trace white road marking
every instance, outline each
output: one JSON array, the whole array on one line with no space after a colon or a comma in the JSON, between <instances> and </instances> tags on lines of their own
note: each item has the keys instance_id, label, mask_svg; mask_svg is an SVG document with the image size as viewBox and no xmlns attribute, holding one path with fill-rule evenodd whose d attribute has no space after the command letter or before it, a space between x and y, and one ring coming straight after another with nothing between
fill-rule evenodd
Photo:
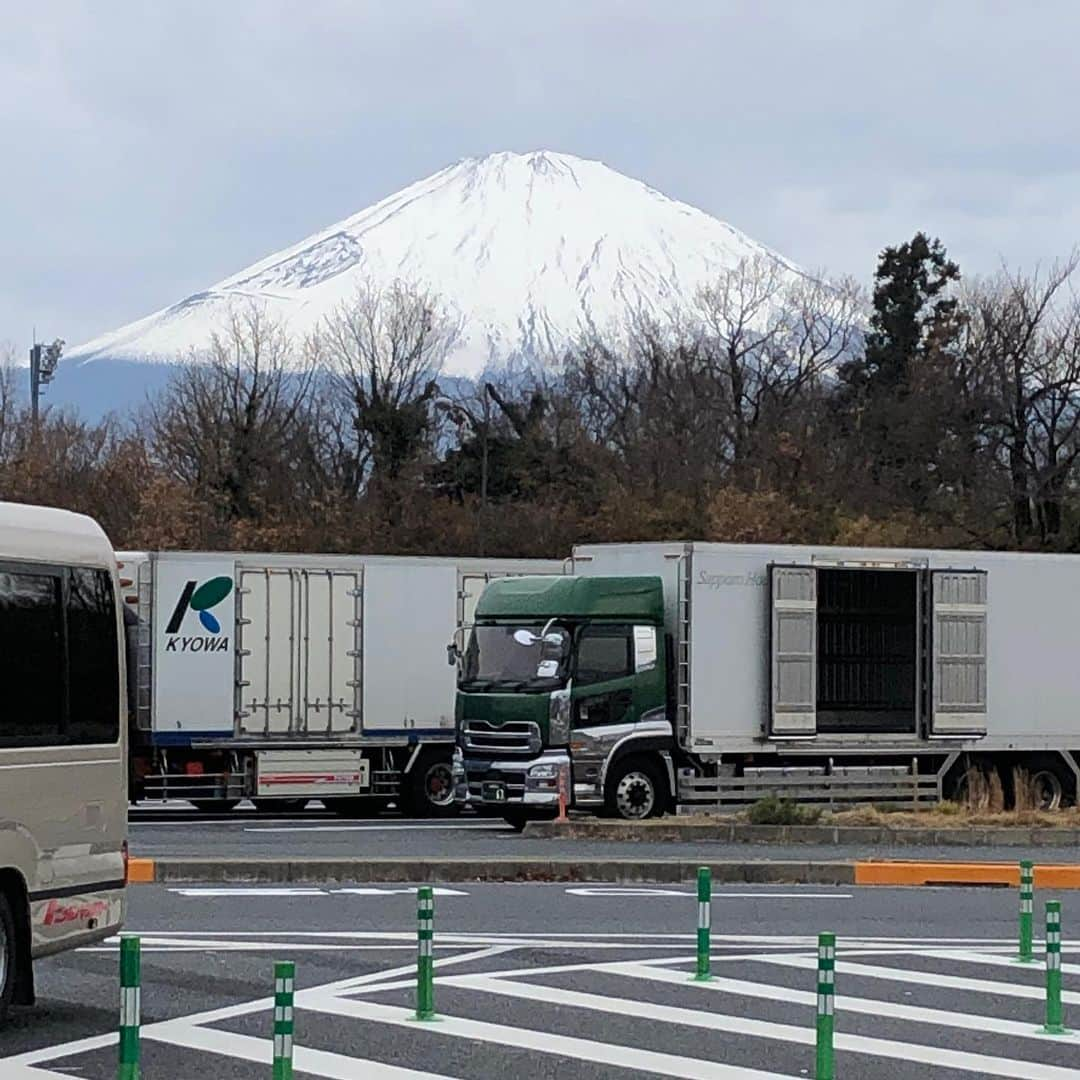
<instances>
[{"instance_id":1,"label":"white road marking","mask_svg":"<svg viewBox=\"0 0 1080 1080\"><path fill-rule=\"evenodd\" d=\"M330 894L336 895L383 896L417 895L418 887L393 888L387 887L347 887L325 890ZM469 896L465 891L436 886L431 889L434 897L448 897Z\"/></svg>"},{"instance_id":2,"label":"white road marking","mask_svg":"<svg viewBox=\"0 0 1080 1080\"><path fill-rule=\"evenodd\" d=\"M865 977L926 986L932 984L934 988L954 989L979 993L1041 1000L1045 999L1045 988L1041 986L983 980L951 975L939 972L915 971L892 967L851 963L838 956L836 964L837 973L855 977ZM752 958L763 963L802 969L816 969L816 958L811 956L762 955ZM1080 1003L1080 992L1062 990L1062 1002Z\"/></svg>"},{"instance_id":3,"label":"white road marking","mask_svg":"<svg viewBox=\"0 0 1080 1080\"><path fill-rule=\"evenodd\" d=\"M566 1035L440 1015L439 1021L428 1026L416 1024L412 1010L326 995L308 997L305 1008L352 1018L408 1027L414 1040L425 1030L439 1036L452 1036L476 1042L486 1042L635 1070L694 1080L773 1080L784 1075L621 1045L590 1040Z\"/></svg>"},{"instance_id":4,"label":"white road marking","mask_svg":"<svg viewBox=\"0 0 1080 1080\"><path fill-rule=\"evenodd\" d=\"M886 1000L855 997L845 992L840 997L842 1011L889 1017L896 1019L989 1033L1060 1042L1060 1037L1048 1036L1031 1023L892 1002ZM709 982L692 982L689 972L632 962L606 964L595 967L595 971L704 990L815 1007L817 999L816 992L739 979L729 979L714 975ZM467 975L440 980L457 985L469 979Z\"/></svg>"},{"instance_id":5,"label":"white road marking","mask_svg":"<svg viewBox=\"0 0 1080 1080\"><path fill-rule=\"evenodd\" d=\"M113 1032L49 1046L7 1057L0 1057L0 1064L18 1066L64 1058L113 1046L118 1042L118 1032ZM193 1025L211 1024L254 1013L271 1010L274 1004L273 997L264 997L229 1006L217 1008L159 1022L164 1025L180 1024ZM407 973L415 975L415 963L330 983L313 989L323 992L346 990L369 983L401 976ZM510 950L504 947L491 947L452 956L435 958L434 966L441 969L458 964L488 959ZM141 1028L142 1037L152 1037L157 1024L144 1024ZM298 1003L310 990L296 992L295 999ZM6 1071L2 1077L7 1080ZM349 1079L354 1080L355 1073Z\"/></svg>"},{"instance_id":6,"label":"white road marking","mask_svg":"<svg viewBox=\"0 0 1080 1080\"><path fill-rule=\"evenodd\" d=\"M271 888L249 887L169 887L168 891L174 894L189 897L283 897L343 895L374 896L389 896L412 895L418 892L416 887L395 888L370 886L326 889L315 887L275 887ZM434 896L468 896L468 892L436 886L433 890Z\"/></svg>"},{"instance_id":7,"label":"white road marking","mask_svg":"<svg viewBox=\"0 0 1080 1080\"><path fill-rule=\"evenodd\" d=\"M564 988L514 982L475 975L450 977L441 981L506 996L660 1022L812 1046L816 1037L812 1028L759 1020L743 1016L700 1011L657 1003L585 993ZM834 1038L835 1049L974 1072L981 1075L1031 1080L1032 1062L1016 1060L874 1037L853 1035L840 1032ZM1039 1080L1077 1080L1077 1071L1039 1063Z\"/></svg>"},{"instance_id":8,"label":"white road marking","mask_svg":"<svg viewBox=\"0 0 1080 1080\"><path fill-rule=\"evenodd\" d=\"M253 833L289 833L334 832L440 831L493 831L508 832L512 831L511 827L502 823L473 823L422 825L393 823L385 825L352 825L270 826L246 826L243 831Z\"/></svg>"},{"instance_id":9,"label":"white road marking","mask_svg":"<svg viewBox=\"0 0 1080 1080\"><path fill-rule=\"evenodd\" d=\"M271 1040L244 1035L177 1021L167 1021L143 1030L144 1037L177 1046L264 1064L269 1060ZM310 1048L294 1043L293 1063L297 1072L334 1080L356 1080L360 1076L366 1080L421 1080L426 1077L445 1080L444 1074L412 1069Z\"/></svg>"},{"instance_id":10,"label":"white road marking","mask_svg":"<svg viewBox=\"0 0 1080 1080\"><path fill-rule=\"evenodd\" d=\"M1015 960L1015 948L1011 955L993 954L983 954L965 951L959 952L946 952L942 950L928 951L920 954L935 959L945 959L1013 968L1019 973L1025 970L1043 973L1045 961L1043 955L1037 955L1034 963L1020 964ZM1080 973L1080 964L1062 962L1060 966L1063 973L1074 974ZM1045 947L1039 942L1034 942L1035 949L1041 949Z\"/></svg>"},{"instance_id":11,"label":"white road marking","mask_svg":"<svg viewBox=\"0 0 1080 1080\"><path fill-rule=\"evenodd\" d=\"M696 891L678 891L669 889L640 887L594 887L569 887L564 891L569 895L588 897L696 897ZM851 899L853 894L822 893L744 892L717 891L712 894L712 900L743 899Z\"/></svg>"},{"instance_id":12,"label":"white road marking","mask_svg":"<svg viewBox=\"0 0 1080 1080\"><path fill-rule=\"evenodd\" d=\"M324 890L317 888L305 888L301 887L291 888L276 887L272 888L222 887L170 887L168 891L175 894L190 897L292 897L325 895Z\"/></svg>"}]
</instances>

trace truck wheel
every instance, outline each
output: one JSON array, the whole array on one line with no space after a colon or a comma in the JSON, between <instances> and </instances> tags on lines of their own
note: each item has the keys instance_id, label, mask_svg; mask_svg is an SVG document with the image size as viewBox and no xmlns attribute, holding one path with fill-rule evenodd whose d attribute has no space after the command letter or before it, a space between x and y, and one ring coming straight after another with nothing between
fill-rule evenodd
<instances>
[{"instance_id":1,"label":"truck wheel","mask_svg":"<svg viewBox=\"0 0 1080 1080\"><path fill-rule=\"evenodd\" d=\"M1036 809L1044 811L1053 811L1072 805L1075 799L1074 780L1071 770L1056 756L1038 757L1029 767L1030 771L1032 794L1034 798Z\"/></svg>"},{"instance_id":2,"label":"truck wheel","mask_svg":"<svg viewBox=\"0 0 1080 1080\"><path fill-rule=\"evenodd\" d=\"M662 814L666 800L663 790L663 783L660 772L650 759L643 757L628 757L616 762L607 781L605 809L608 814L627 820L641 820Z\"/></svg>"},{"instance_id":3,"label":"truck wheel","mask_svg":"<svg viewBox=\"0 0 1080 1080\"><path fill-rule=\"evenodd\" d=\"M307 806L308 798L259 798L252 800L256 810L262 813L296 813L301 811Z\"/></svg>"},{"instance_id":4,"label":"truck wheel","mask_svg":"<svg viewBox=\"0 0 1080 1080\"><path fill-rule=\"evenodd\" d=\"M454 798L454 783L450 758L444 757L420 759L403 782L403 812L408 816L425 817L429 816L444 817L455 815L457 808Z\"/></svg>"},{"instance_id":5,"label":"truck wheel","mask_svg":"<svg viewBox=\"0 0 1080 1080\"><path fill-rule=\"evenodd\" d=\"M337 797L327 798L323 800L325 807L338 816L346 818L362 819L378 817L387 807L388 799L357 796L352 797Z\"/></svg>"},{"instance_id":6,"label":"truck wheel","mask_svg":"<svg viewBox=\"0 0 1080 1080\"><path fill-rule=\"evenodd\" d=\"M508 810L503 812L502 816L506 823L517 832L522 832L530 817L523 811Z\"/></svg>"},{"instance_id":7,"label":"truck wheel","mask_svg":"<svg viewBox=\"0 0 1080 1080\"><path fill-rule=\"evenodd\" d=\"M195 809L202 813L213 814L224 814L233 810L238 804L240 800L236 799L201 799L197 800L192 800Z\"/></svg>"},{"instance_id":8,"label":"truck wheel","mask_svg":"<svg viewBox=\"0 0 1080 1080\"><path fill-rule=\"evenodd\" d=\"M4 1019L13 997L17 979L17 965L18 951L14 917L7 896L0 891L0 1022Z\"/></svg>"}]
</instances>

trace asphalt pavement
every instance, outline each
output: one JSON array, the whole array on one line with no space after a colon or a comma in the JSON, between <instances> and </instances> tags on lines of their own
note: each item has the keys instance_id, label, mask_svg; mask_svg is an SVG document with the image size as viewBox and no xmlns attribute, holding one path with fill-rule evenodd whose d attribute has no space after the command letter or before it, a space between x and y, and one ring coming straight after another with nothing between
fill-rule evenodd
<instances>
[{"instance_id":1,"label":"asphalt pavement","mask_svg":"<svg viewBox=\"0 0 1080 1080\"><path fill-rule=\"evenodd\" d=\"M606 858L695 858L703 855L716 860L772 859L811 862L889 858L908 860L977 861L1013 863L1028 854L1042 863L1076 863L1078 853L1072 848L1040 847L1030 853L1015 847L973 847L860 844L828 845L723 842L697 839L692 842L601 841L526 838L498 819L471 816L446 819L407 819L389 814L371 820L349 821L313 811L306 816L283 818L240 814L208 819L177 810L171 817L161 813L152 820L136 818L129 824L132 855L149 858L337 858L342 857L403 858L579 857L582 861Z\"/></svg>"},{"instance_id":2,"label":"asphalt pavement","mask_svg":"<svg viewBox=\"0 0 1080 1080\"><path fill-rule=\"evenodd\" d=\"M427 1024L413 1020L416 903L408 886L336 885L294 887L146 886L131 889L128 927L143 941L143 1078L251 1078L269 1076L273 960L290 958L297 963L297 1078L577 1077L619 1080L645 1076L762 1078L814 1074L815 933L837 931L837 1075L891 1080L983 1076L1057 1080L1080 1076L1080 1037L1042 1035L1043 969L1014 963L1017 896L1012 890L793 887L717 888L712 905L712 982L692 981L696 905L693 887L626 887L545 884L465 885L441 888L436 895L436 1020ZM18 1013L0 1035L0 1076L4 1080L111 1079L115 1074L117 944L112 942L41 962L38 1006ZM1080 900L1064 894L1066 1017L1080 1013L1080 965L1069 943Z\"/></svg>"}]
</instances>

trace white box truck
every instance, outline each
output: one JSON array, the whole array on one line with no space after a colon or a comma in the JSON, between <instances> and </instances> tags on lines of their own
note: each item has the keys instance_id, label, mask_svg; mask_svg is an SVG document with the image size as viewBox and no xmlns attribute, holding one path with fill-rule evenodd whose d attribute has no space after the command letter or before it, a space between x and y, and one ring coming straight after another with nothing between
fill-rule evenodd
<instances>
[{"instance_id":1,"label":"white box truck","mask_svg":"<svg viewBox=\"0 0 1080 1080\"><path fill-rule=\"evenodd\" d=\"M446 642L470 622L480 591L493 576L561 573L562 561L172 552L125 552L118 555L127 613L133 713L131 798L184 798L207 810L224 810L249 797L261 808L287 808L317 797L343 813L375 812L392 800L414 815L453 811L450 765L454 732L454 671L447 657Z\"/></svg>"},{"instance_id":2,"label":"white box truck","mask_svg":"<svg viewBox=\"0 0 1080 1080\"><path fill-rule=\"evenodd\" d=\"M510 820L554 813L561 770L570 773L570 804L638 818L673 808L732 805L772 794L829 802L937 799L958 790L971 764L998 771L1007 786L1016 765L1031 772L1043 806L1076 799L1080 742L1080 644L1068 597L1080 593L1080 558L1073 555L693 543L584 545L574 549L570 578L492 582L481 599L459 681L460 748L455 767L459 802L498 805Z\"/></svg>"}]
</instances>

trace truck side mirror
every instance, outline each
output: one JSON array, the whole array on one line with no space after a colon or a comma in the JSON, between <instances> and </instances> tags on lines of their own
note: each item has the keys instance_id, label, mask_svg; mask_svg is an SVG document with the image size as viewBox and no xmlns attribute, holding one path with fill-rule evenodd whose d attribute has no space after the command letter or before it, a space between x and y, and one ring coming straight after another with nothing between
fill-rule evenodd
<instances>
[{"instance_id":1,"label":"truck side mirror","mask_svg":"<svg viewBox=\"0 0 1080 1080\"><path fill-rule=\"evenodd\" d=\"M454 666L459 662L461 655L456 643L452 642L446 646L447 656L447 661L449 666Z\"/></svg>"}]
</instances>

